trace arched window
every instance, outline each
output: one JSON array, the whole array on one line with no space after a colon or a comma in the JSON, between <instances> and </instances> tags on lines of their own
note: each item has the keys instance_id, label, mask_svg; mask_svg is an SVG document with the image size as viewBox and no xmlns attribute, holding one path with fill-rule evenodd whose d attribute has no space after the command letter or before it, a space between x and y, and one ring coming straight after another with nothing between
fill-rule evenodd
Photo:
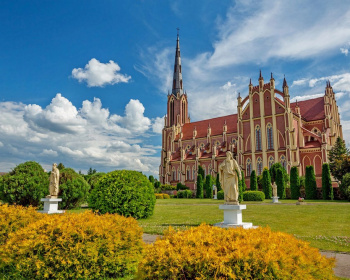
<instances>
[{"instance_id":1,"label":"arched window","mask_svg":"<svg viewBox=\"0 0 350 280\"><path fill-rule=\"evenodd\" d=\"M268 149L273 149L273 132L272 125L269 123L267 126L267 135L268 145Z\"/></svg>"},{"instance_id":2,"label":"arched window","mask_svg":"<svg viewBox=\"0 0 350 280\"><path fill-rule=\"evenodd\" d=\"M251 160L252 159L248 158L246 164L246 176L250 176L251 174L251 170L252 172L251 167Z\"/></svg>"},{"instance_id":3,"label":"arched window","mask_svg":"<svg viewBox=\"0 0 350 280\"><path fill-rule=\"evenodd\" d=\"M176 171L174 167L172 169L172 180L175 181L176 181Z\"/></svg>"},{"instance_id":4,"label":"arched window","mask_svg":"<svg viewBox=\"0 0 350 280\"><path fill-rule=\"evenodd\" d=\"M257 125L255 130L256 138L256 149L257 151L261 151L261 130L259 125L258 126Z\"/></svg>"},{"instance_id":5,"label":"arched window","mask_svg":"<svg viewBox=\"0 0 350 280\"><path fill-rule=\"evenodd\" d=\"M262 173L263 166L262 161L263 160L259 157L257 160L257 172L258 174L256 175L261 175Z\"/></svg>"},{"instance_id":6,"label":"arched window","mask_svg":"<svg viewBox=\"0 0 350 280\"><path fill-rule=\"evenodd\" d=\"M286 169L286 159L284 155L283 154L280 158L280 162L282 166Z\"/></svg>"},{"instance_id":7,"label":"arched window","mask_svg":"<svg viewBox=\"0 0 350 280\"><path fill-rule=\"evenodd\" d=\"M269 157L269 170L271 167L274 163L274 159L271 155L271 157Z\"/></svg>"},{"instance_id":8,"label":"arched window","mask_svg":"<svg viewBox=\"0 0 350 280\"><path fill-rule=\"evenodd\" d=\"M194 165L192 168L192 175L193 181L196 177L195 176L196 171Z\"/></svg>"},{"instance_id":9,"label":"arched window","mask_svg":"<svg viewBox=\"0 0 350 280\"><path fill-rule=\"evenodd\" d=\"M182 103L182 123L184 124L185 123L186 109L185 100L183 100Z\"/></svg>"},{"instance_id":10,"label":"arched window","mask_svg":"<svg viewBox=\"0 0 350 280\"><path fill-rule=\"evenodd\" d=\"M178 180L181 181L181 172L179 167L178 170Z\"/></svg>"},{"instance_id":11,"label":"arched window","mask_svg":"<svg viewBox=\"0 0 350 280\"><path fill-rule=\"evenodd\" d=\"M190 175L191 175L190 168L191 167L187 167L186 172L186 179L187 181L191 180Z\"/></svg>"},{"instance_id":12,"label":"arched window","mask_svg":"<svg viewBox=\"0 0 350 280\"><path fill-rule=\"evenodd\" d=\"M171 126L173 125L175 121L174 116L174 102L173 98L170 102L170 126Z\"/></svg>"}]
</instances>

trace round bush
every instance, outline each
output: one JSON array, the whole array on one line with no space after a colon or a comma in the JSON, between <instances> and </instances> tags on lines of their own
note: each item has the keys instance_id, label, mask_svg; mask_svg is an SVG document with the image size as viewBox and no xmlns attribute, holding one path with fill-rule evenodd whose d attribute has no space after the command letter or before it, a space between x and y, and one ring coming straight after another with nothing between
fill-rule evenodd
<instances>
[{"instance_id":1,"label":"round bush","mask_svg":"<svg viewBox=\"0 0 350 280\"><path fill-rule=\"evenodd\" d=\"M246 201L263 201L265 200L265 196L264 192L258 191L246 191L244 192L243 193L243 200Z\"/></svg>"},{"instance_id":2,"label":"round bush","mask_svg":"<svg viewBox=\"0 0 350 280\"><path fill-rule=\"evenodd\" d=\"M85 179L88 183L90 186L90 191L96 186L100 178L104 176L106 174L102 172L98 172L100 173L95 173L91 175L87 175L85 178Z\"/></svg>"},{"instance_id":3,"label":"round bush","mask_svg":"<svg viewBox=\"0 0 350 280\"><path fill-rule=\"evenodd\" d=\"M81 206L81 204L87 201L88 193L89 195L90 186L83 177L70 168L66 168L60 171L60 183L59 187L60 191L59 195L62 199L62 202L58 205L62 209L71 209L76 208Z\"/></svg>"},{"instance_id":4,"label":"round bush","mask_svg":"<svg viewBox=\"0 0 350 280\"><path fill-rule=\"evenodd\" d=\"M191 190L184 190L182 191L178 191L177 194L177 198L192 198L193 194Z\"/></svg>"},{"instance_id":5,"label":"round bush","mask_svg":"<svg viewBox=\"0 0 350 280\"><path fill-rule=\"evenodd\" d=\"M318 249L310 247L306 242L298 240L294 236L280 232L273 232L268 228L249 229L235 228L226 229L204 225L184 231L176 231L171 229L160 239L152 245L147 246L145 254L139 266L138 279L333 279L333 273L334 259L328 259L320 254Z\"/></svg>"},{"instance_id":6,"label":"round bush","mask_svg":"<svg viewBox=\"0 0 350 280\"><path fill-rule=\"evenodd\" d=\"M96 215L90 211L80 214L44 215L42 219L12 233L0 252L1 270L11 279L118 279L134 274L143 251L142 230L134 219L111 214L101 215Z\"/></svg>"},{"instance_id":7,"label":"round bush","mask_svg":"<svg viewBox=\"0 0 350 280\"><path fill-rule=\"evenodd\" d=\"M156 199L164 199L164 197L162 193L156 193L155 195Z\"/></svg>"},{"instance_id":8,"label":"round bush","mask_svg":"<svg viewBox=\"0 0 350 280\"><path fill-rule=\"evenodd\" d=\"M220 200L224 200L224 192L225 191L221 190L217 192L217 199Z\"/></svg>"},{"instance_id":9,"label":"round bush","mask_svg":"<svg viewBox=\"0 0 350 280\"><path fill-rule=\"evenodd\" d=\"M163 195L163 199L170 199L170 195L165 193Z\"/></svg>"},{"instance_id":10,"label":"round bush","mask_svg":"<svg viewBox=\"0 0 350 280\"><path fill-rule=\"evenodd\" d=\"M49 186L49 176L44 170L39 163L30 161L17 165L11 172L0 177L0 200L7 203L12 204L16 204L26 206L32 205L33 206L39 206L43 203L39 200L49 194L48 188Z\"/></svg>"},{"instance_id":11,"label":"round bush","mask_svg":"<svg viewBox=\"0 0 350 280\"><path fill-rule=\"evenodd\" d=\"M101 213L117 213L126 217L130 216L138 219L141 218L145 218L153 214L156 199L152 183L141 173L136 171L119 170L108 173L100 179L98 184L91 193L89 200L89 204L92 209L97 210Z\"/></svg>"}]
</instances>

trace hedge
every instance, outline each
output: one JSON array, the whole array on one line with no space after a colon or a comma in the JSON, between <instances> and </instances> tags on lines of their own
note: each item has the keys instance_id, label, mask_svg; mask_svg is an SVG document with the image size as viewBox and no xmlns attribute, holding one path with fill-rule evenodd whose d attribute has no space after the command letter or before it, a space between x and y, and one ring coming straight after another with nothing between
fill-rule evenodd
<instances>
[{"instance_id":1,"label":"hedge","mask_svg":"<svg viewBox=\"0 0 350 280\"><path fill-rule=\"evenodd\" d=\"M264 201L265 199L265 194L263 192L259 191L246 191L244 192L243 193L243 200L246 201Z\"/></svg>"},{"instance_id":2,"label":"hedge","mask_svg":"<svg viewBox=\"0 0 350 280\"><path fill-rule=\"evenodd\" d=\"M177 198L192 198L193 194L191 190L184 190L182 191L178 191L177 194Z\"/></svg>"},{"instance_id":3,"label":"hedge","mask_svg":"<svg viewBox=\"0 0 350 280\"><path fill-rule=\"evenodd\" d=\"M224 192L225 191L222 190L218 191L217 195L217 199L220 200L224 200Z\"/></svg>"}]
</instances>

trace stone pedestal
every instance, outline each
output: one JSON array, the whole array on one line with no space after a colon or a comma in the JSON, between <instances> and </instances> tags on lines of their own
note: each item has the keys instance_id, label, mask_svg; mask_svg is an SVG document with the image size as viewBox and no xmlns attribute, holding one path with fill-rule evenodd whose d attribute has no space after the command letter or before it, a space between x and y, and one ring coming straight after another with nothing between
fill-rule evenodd
<instances>
[{"instance_id":1,"label":"stone pedestal","mask_svg":"<svg viewBox=\"0 0 350 280\"><path fill-rule=\"evenodd\" d=\"M272 197L272 203L280 203L278 200L279 197Z\"/></svg>"},{"instance_id":2,"label":"stone pedestal","mask_svg":"<svg viewBox=\"0 0 350 280\"><path fill-rule=\"evenodd\" d=\"M60 214L66 212L63 210L58 210L58 203L62 201L62 198L44 198L40 200L43 202L44 202L44 210L38 212L42 213L51 214Z\"/></svg>"},{"instance_id":3,"label":"stone pedestal","mask_svg":"<svg viewBox=\"0 0 350 280\"><path fill-rule=\"evenodd\" d=\"M219 209L223 210L224 212L224 221L220 223L215 224L214 226L225 228L236 227L250 228L253 227L252 223L244 223L242 220L242 210L246 209L246 205L228 205L224 204L226 205L219 205Z\"/></svg>"}]
</instances>

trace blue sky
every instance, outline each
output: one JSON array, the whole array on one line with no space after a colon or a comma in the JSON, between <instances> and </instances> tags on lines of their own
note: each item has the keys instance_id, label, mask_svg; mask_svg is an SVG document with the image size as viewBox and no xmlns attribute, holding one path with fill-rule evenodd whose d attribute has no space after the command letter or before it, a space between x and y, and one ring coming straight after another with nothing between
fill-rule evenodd
<instances>
[{"instance_id":1,"label":"blue sky","mask_svg":"<svg viewBox=\"0 0 350 280\"><path fill-rule=\"evenodd\" d=\"M350 3L346 1L134 1L1 1L0 6L0 52L0 171L9 171L18 164L27 160L38 161L48 170L53 162L61 162L70 167L86 172L89 166L103 172L118 169L133 169L157 176L160 160L161 130L166 109L167 92L171 89L171 84L176 38L176 28L180 27L180 41L184 87L188 94L190 115L192 121L235 113L238 91L243 96L247 95L249 79L256 85L260 68L264 78L268 80L272 71L276 80L276 87L281 89L284 74L289 85L291 97L300 100L320 96L324 91L326 80L330 80L336 95L341 115L345 139L349 144L350 138L350 14Z\"/></svg>"}]
</instances>

